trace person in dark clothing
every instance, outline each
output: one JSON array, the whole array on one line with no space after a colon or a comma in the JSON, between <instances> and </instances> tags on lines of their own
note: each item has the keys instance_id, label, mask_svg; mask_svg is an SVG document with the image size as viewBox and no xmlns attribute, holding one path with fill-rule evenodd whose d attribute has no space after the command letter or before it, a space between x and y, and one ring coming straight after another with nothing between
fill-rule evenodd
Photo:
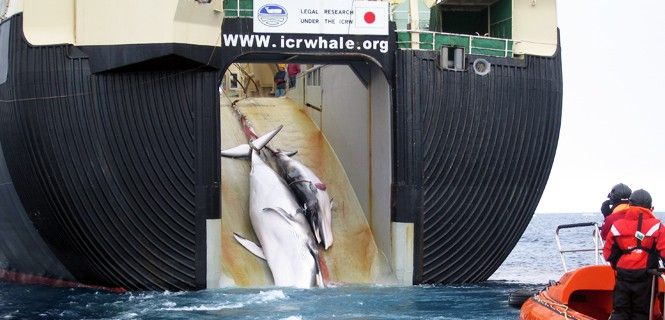
<instances>
[{"instance_id":1,"label":"person in dark clothing","mask_svg":"<svg viewBox=\"0 0 665 320\"><path fill-rule=\"evenodd\" d=\"M626 212L624 218L613 223L608 234L603 251L604 258L611 263L612 267L616 270L616 282L613 297L613 312L610 319L614 320L633 319L649 319L649 311L651 287L651 276L647 273L648 269L658 268L658 261L665 258L665 231L662 224L652 213L652 200L650 194L646 191L641 189L633 192L629 199L630 208Z\"/></svg>"},{"instance_id":2,"label":"person in dark clothing","mask_svg":"<svg viewBox=\"0 0 665 320\"><path fill-rule=\"evenodd\" d=\"M606 238L610 230L610 228L614 222L624 217L625 213L629 206L629 198L632 192L631 188L621 182L612 187L611 191L607 195L608 199L603 202L601 206L601 212L605 218L600 232L602 239Z\"/></svg>"},{"instance_id":3,"label":"person in dark clothing","mask_svg":"<svg viewBox=\"0 0 665 320\"><path fill-rule=\"evenodd\" d=\"M301 69L300 70L300 65L298 64L289 63L287 67L287 71L289 79L289 89L294 87L296 83L296 78L299 73L300 73Z\"/></svg>"},{"instance_id":4,"label":"person in dark clothing","mask_svg":"<svg viewBox=\"0 0 665 320\"><path fill-rule=\"evenodd\" d=\"M280 97L285 95L286 93L286 73L283 66L279 65L281 66L278 66L278 70L274 77L275 89L275 97Z\"/></svg>"}]
</instances>

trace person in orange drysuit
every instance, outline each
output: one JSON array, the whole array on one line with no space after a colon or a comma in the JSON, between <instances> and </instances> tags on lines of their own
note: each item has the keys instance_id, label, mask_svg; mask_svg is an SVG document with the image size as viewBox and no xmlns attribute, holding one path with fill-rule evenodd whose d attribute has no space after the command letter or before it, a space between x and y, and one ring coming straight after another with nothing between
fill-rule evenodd
<instances>
[{"instance_id":1,"label":"person in orange drysuit","mask_svg":"<svg viewBox=\"0 0 665 320\"><path fill-rule=\"evenodd\" d=\"M630 208L626 211L624 218L618 220L612 224L604 246L603 255L616 271L616 282L613 295L613 312L610 319L614 320L635 319L649 319L648 315L651 295L651 276L646 270L658 268L660 259L665 259L665 230L659 220L653 215L652 200L650 194L646 191L641 189L633 192L629 199Z\"/></svg>"}]
</instances>

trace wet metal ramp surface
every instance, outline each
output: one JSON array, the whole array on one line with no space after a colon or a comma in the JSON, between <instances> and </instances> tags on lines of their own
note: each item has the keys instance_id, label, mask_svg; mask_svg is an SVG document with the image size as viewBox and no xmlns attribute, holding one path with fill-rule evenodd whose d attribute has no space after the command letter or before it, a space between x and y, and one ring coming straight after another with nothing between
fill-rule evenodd
<instances>
[{"instance_id":1,"label":"wet metal ramp surface","mask_svg":"<svg viewBox=\"0 0 665 320\"><path fill-rule=\"evenodd\" d=\"M303 110L288 98L252 98L238 102L239 109L248 119L259 136L281 124L285 126L270 144L272 147L298 151L294 158L309 167L327 184L328 192L334 200L332 225L334 240L332 247L326 251L321 250L328 270L331 283L383 283L392 282L393 277L385 257L377 248L371 231L359 202L355 194L342 165L324 136ZM231 285L257 287L272 285L272 277L266 263L250 253L236 242L233 237L234 232L242 235L253 241L258 242L251 226L248 209L249 161L223 158L221 162L222 168L222 240L222 287ZM222 97L221 101L221 144L224 149L247 142L237 118L230 106L231 101Z\"/></svg>"}]
</instances>

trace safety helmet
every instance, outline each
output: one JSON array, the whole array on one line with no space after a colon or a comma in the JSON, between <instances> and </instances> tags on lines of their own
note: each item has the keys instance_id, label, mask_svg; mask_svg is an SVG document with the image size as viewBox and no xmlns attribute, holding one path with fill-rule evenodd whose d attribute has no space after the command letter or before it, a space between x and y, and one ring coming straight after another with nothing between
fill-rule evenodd
<instances>
[{"instance_id":1,"label":"safety helmet","mask_svg":"<svg viewBox=\"0 0 665 320\"><path fill-rule=\"evenodd\" d=\"M635 191L630 195L629 200L630 205L637 206L649 209L652 207L652 199L650 194L646 191L642 189L640 189Z\"/></svg>"},{"instance_id":2,"label":"safety helmet","mask_svg":"<svg viewBox=\"0 0 665 320\"><path fill-rule=\"evenodd\" d=\"M615 204L628 199L630 196L632 192L631 188L630 188L626 185L622 183L620 183L613 186L607 197Z\"/></svg>"}]
</instances>

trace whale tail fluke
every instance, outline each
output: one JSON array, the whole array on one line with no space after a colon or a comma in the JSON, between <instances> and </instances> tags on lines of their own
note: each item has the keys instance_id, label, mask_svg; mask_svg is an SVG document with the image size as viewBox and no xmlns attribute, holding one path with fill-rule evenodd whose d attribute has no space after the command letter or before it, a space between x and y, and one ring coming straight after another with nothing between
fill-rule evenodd
<instances>
[{"instance_id":1,"label":"whale tail fluke","mask_svg":"<svg viewBox=\"0 0 665 320\"><path fill-rule=\"evenodd\" d=\"M221 151L221 156L229 158L246 158L250 156L253 149L254 150L259 151L265 147L277 134L283 127L282 124L275 129L263 135L252 141L248 144L243 144Z\"/></svg>"},{"instance_id":2,"label":"whale tail fluke","mask_svg":"<svg viewBox=\"0 0 665 320\"><path fill-rule=\"evenodd\" d=\"M251 147L247 144L243 144L238 146L221 151L221 155L222 157L233 158L241 158L248 157L251 152Z\"/></svg>"},{"instance_id":3,"label":"whale tail fluke","mask_svg":"<svg viewBox=\"0 0 665 320\"><path fill-rule=\"evenodd\" d=\"M280 126L250 142L251 147L255 150L259 151L263 148L272 140L283 127L283 125L280 125Z\"/></svg>"}]
</instances>

